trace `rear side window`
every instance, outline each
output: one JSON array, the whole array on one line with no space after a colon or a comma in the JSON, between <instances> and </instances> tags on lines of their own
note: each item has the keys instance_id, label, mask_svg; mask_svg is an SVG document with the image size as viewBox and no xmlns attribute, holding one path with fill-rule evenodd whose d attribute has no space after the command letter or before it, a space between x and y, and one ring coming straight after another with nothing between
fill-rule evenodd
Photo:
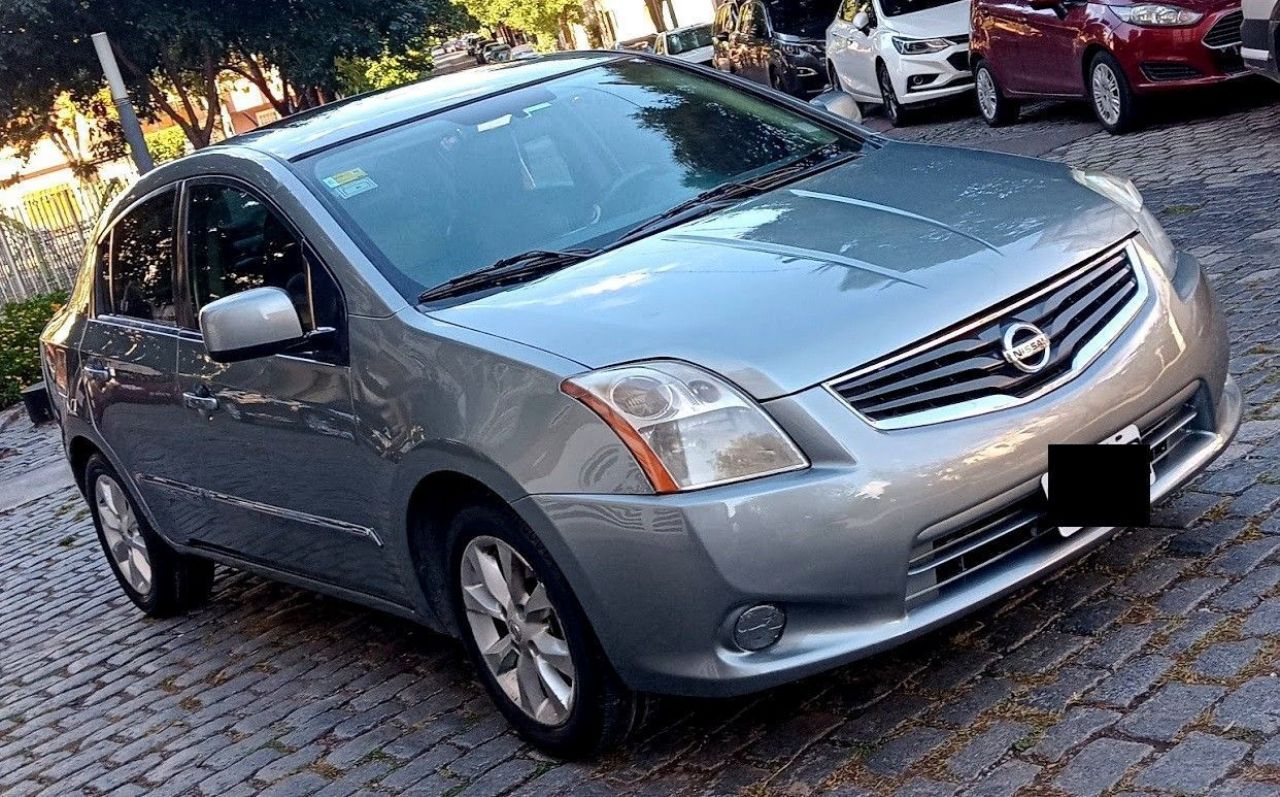
<instances>
[{"instance_id":1,"label":"rear side window","mask_svg":"<svg viewBox=\"0 0 1280 797\"><path fill-rule=\"evenodd\" d=\"M209 302L246 290L262 287L275 287L287 292L298 311L304 330L326 327L340 328L342 302L337 287L324 269L312 264L302 243L276 212L254 195L237 187L223 184L198 184L190 188L187 226L188 264L197 311Z\"/></svg>"},{"instance_id":2,"label":"rear side window","mask_svg":"<svg viewBox=\"0 0 1280 797\"><path fill-rule=\"evenodd\" d=\"M114 225L111 236L110 281L110 305L113 314L168 324L176 323L176 316L173 292L174 210L176 191L169 190L140 204Z\"/></svg>"}]
</instances>

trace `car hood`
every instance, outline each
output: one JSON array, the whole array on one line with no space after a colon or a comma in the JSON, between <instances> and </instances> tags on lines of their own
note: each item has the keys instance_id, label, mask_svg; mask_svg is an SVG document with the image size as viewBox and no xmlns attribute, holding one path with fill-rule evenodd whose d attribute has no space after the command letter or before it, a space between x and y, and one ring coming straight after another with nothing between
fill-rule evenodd
<instances>
[{"instance_id":1,"label":"car hood","mask_svg":"<svg viewBox=\"0 0 1280 797\"><path fill-rule=\"evenodd\" d=\"M964 0L885 19L885 25L894 32L913 38L925 38L960 35L969 33L970 17L970 3Z\"/></svg>"},{"instance_id":2,"label":"car hood","mask_svg":"<svg viewBox=\"0 0 1280 797\"><path fill-rule=\"evenodd\" d=\"M538 347L592 368L656 357L685 360L727 376L760 400L796 392L927 337L1035 285L1126 237L1137 227L1130 214L1074 180L1068 167L1030 159L932 146L886 143L842 165L527 283L429 313L441 320Z\"/></svg>"}]
</instances>

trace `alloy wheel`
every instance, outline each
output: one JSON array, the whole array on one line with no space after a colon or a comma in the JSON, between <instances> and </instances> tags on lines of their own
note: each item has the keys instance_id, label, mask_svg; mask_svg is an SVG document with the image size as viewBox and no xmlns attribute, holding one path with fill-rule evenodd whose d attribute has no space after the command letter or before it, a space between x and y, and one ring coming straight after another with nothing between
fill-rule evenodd
<instances>
[{"instance_id":1,"label":"alloy wheel","mask_svg":"<svg viewBox=\"0 0 1280 797\"><path fill-rule=\"evenodd\" d=\"M558 614L552 604L545 585L531 566L512 546L493 536L477 536L466 545L461 560L461 589L467 620L474 640L489 670L507 697L525 713L539 723L551 726L563 724L572 712L575 695L575 666Z\"/></svg>"},{"instance_id":2,"label":"alloy wheel","mask_svg":"<svg viewBox=\"0 0 1280 797\"><path fill-rule=\"evenodd\" d=\"M901 114L900 106L897 99L888 74L882 65L878 72L878 81L880 85L883 103L887 114L889 118L895 125L899 122Z\"/></svg>"},{"instance_id":3,"label":"alloy wheel","mask_svg":"<svg viewBox=\"0 0 1280 797\"><path fill-rule=\"evenodd\" d=\"M1121 111L1120 87L1118 79L1110 66L1104 63L1100 63L1094 66L1091 78L1091 85L1093 101L1098 116L1108 125L1115 125L1119 122Z\"/></svg>"},{"instance_id":4,"label":"alloy wheel","mask_svg":"<svg viewBox=\"0 0 1280 797\"><path fill-rule=\"evenodd\" d=\"M996 118L998 101L995 84L988 69L981 68L977 70L976 83L977 97L982 114L988 120Z\"/></svg>"},{"instance_id":5,"label":"alloy wheel","mask_svg":"<svg viewBox=\"0 0 1280 797\"><path fill-rule=\"evenodd\" d=\"M129 586L140 595L146 595L150 592L152 579L152 566L140 524L123 489L117 481L104 473L97 478L94 489L98 516L110 555Z\"/></svg>"}]
</instances>

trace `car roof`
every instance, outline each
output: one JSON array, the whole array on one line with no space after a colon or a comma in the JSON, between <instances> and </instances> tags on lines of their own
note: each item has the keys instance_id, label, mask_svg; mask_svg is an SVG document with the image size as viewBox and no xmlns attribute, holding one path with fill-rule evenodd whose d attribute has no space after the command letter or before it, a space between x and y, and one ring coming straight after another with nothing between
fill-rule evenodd
<instances>
[{"instance_id":1,"label":"car roof","mask_svg":"<svg viewBox=\"0 0 1280 797\"><path fill-rule=\"evenodd\" d=\"M370 133L396 126L444 109L626 56L617 52L586 51L553 55L537 59L509 62L431 77L405 86L357 96L294 115L250 132L227 139L220 144L248 147L284 160L292 160Z\"/></svg>"}]
</instances>

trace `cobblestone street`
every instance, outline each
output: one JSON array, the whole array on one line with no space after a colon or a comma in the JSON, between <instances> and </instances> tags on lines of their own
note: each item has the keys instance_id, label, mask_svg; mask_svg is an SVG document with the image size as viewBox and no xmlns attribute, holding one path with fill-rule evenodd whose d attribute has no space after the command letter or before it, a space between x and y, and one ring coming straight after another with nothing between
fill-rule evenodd
<instances>
[{"instance_id":1,"label":"cobblestone street","mask_svg":"<svg viewBox=\"0 0 1280 797\"><path fill-rule=\"evenodd\" d=\"M1120 138L1097 132L1084 111L1063 104L1032 107L1024 124L996 132L958 112L892 134L899 137L982 146L1047 130L1053 159L1132 177L1177 241L1205 263L1231 319L1234 372L1247 394L1247 416L1237 441L1209 472L1157 510L1155 526L1125 531L1055 577L896 651L760 695L725 701L662 700L639 737L598 763L563 765L537 754L514 737L475 681L460 645L385 615L220 567L209 605L174 621L146 620L122 594L104 561L81 496L70 488L19 507L0 518L0 795L347 795L359 793L441 795L810 795L1157 795L1280 796L1280 353L1280 92L1260 84L1218 114L1163 118L1150 129ZM0 482L61 456L56 431L12 415L0 436ZM1053 126L1068 125L1078 138L1059 142Z\"/></svg>"}]
</instances>

